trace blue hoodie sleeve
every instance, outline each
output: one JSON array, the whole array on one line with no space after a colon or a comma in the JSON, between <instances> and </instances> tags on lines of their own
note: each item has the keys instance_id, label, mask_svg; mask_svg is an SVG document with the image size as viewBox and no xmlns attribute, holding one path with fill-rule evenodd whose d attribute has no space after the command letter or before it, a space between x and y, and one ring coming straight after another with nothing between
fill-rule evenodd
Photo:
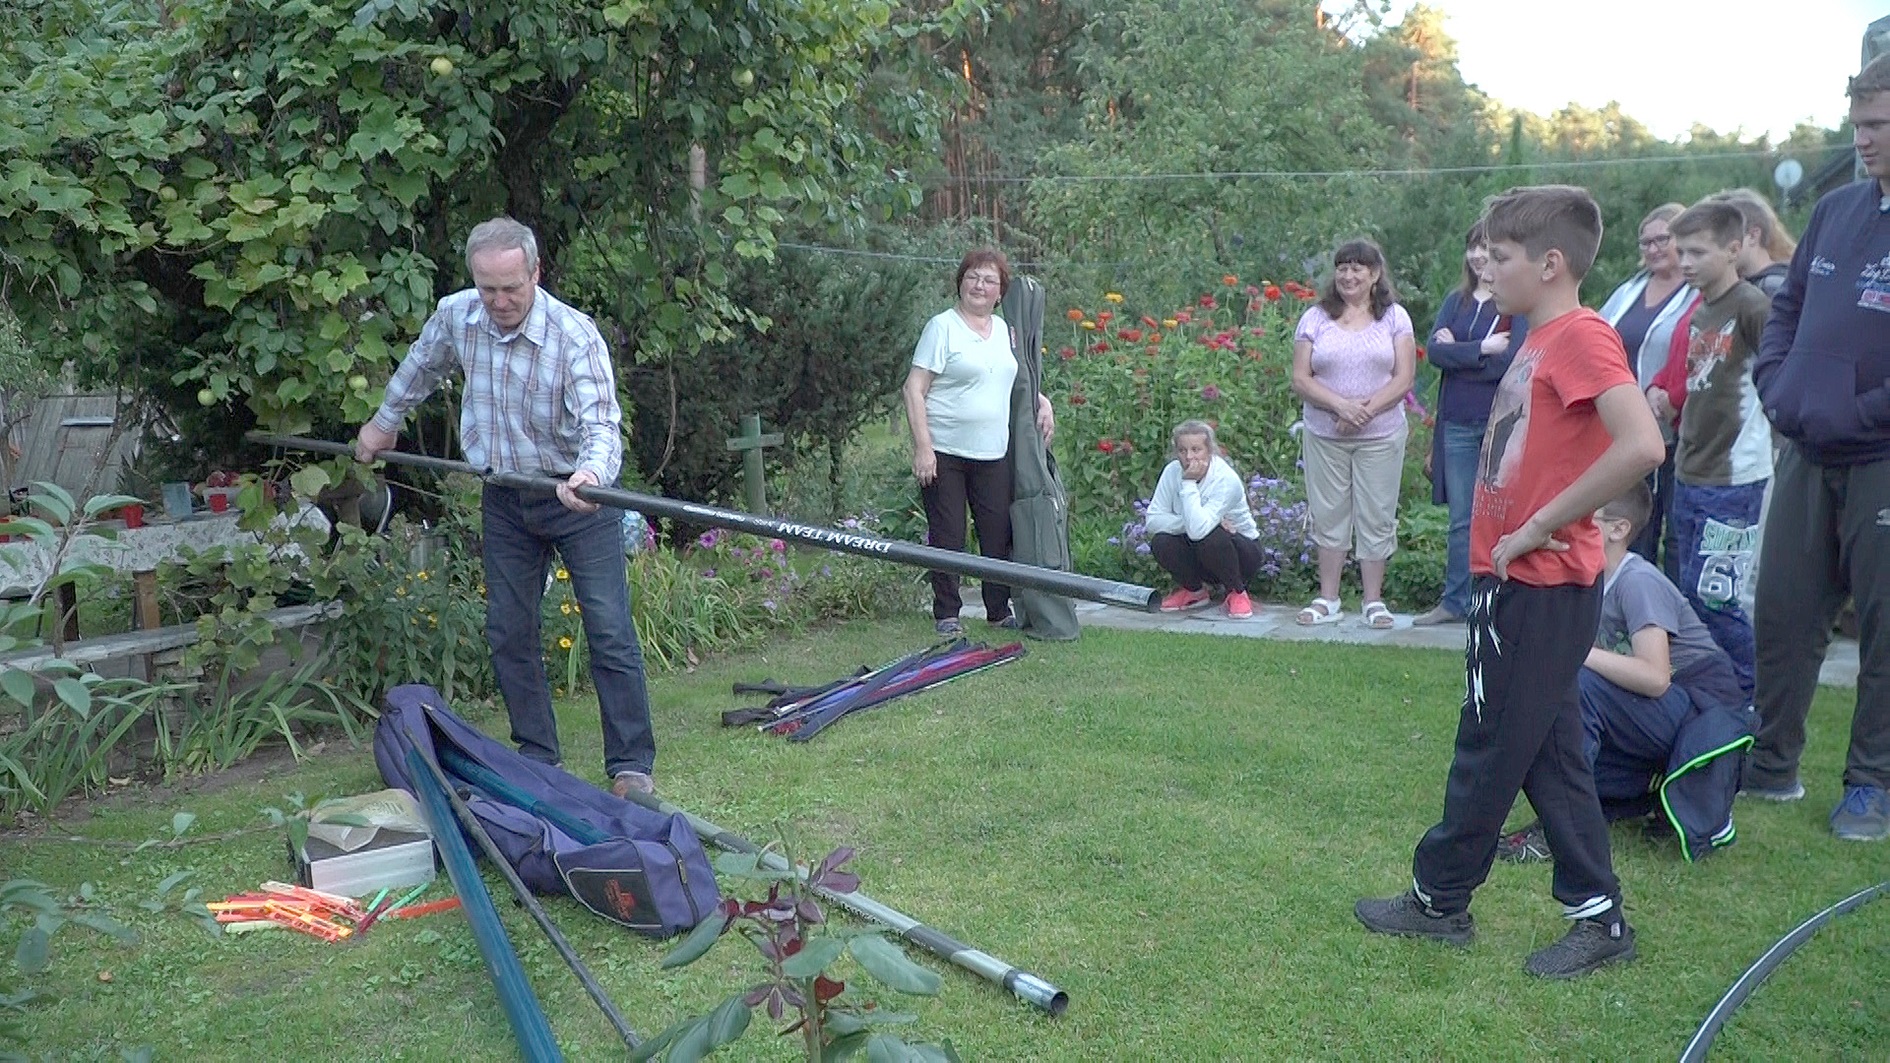
<instances>
[{"instance_id":1,"label":"blue hoodie sleeve","mask_svg":"<svg viewBox=\"0 0 1890 1063\"><path fill-rule=\"evenodd\" d=\"M1505 374L1528 332L1527 319L1513 318L1511 324L1509 345L1501 354L1487 355L1482 352L1481 339L1448 343L1434 343L1427 348L1427 360L1440 370L1455 379L1479 382L1498 382ZM1454 320L1461 291L1454 290L1447 298L1433 332Z\"/></svg>"},{"instance_id":2,"label":"blue hoodie sleeve","mask_svg":"<svg viewBox=\"0 0 1890 1063\"><path fill-rule=\"evenodd\" d=\"M1844 235L1825 240L1824 229L1846 234L1852 223L1851 215L1875 209L1875 185L1866 201L1846 189L1828 195L1816 205L1763 331L1759 356L1753 362L1753 379L1766 415L1780 434L1811 447L1847 450L1890 422L1890 388L1883 385L1859 393L1857 363L1827 351L1807 348L1797 343L1810 290L1810 263L1819 253L1844 259L1849 244Z\"/></svg>"},{"instance_id":3,"label":"blue hoodie sleeve","mask_svg":"<svg viewBox=\"0 0 1890 1063\"><path fill-rule=\"evenodd\" d=\"M1439 370L1454 375L1475 371L1481 368L1482 360L1479 342L1456 340L1448 343L1426 341L1426 360ZM1429 335L1434 335L1439 330L1456 325L1461 301L1461 290L1453 289L1445 298Z\"/></svg>"}]
</instances>

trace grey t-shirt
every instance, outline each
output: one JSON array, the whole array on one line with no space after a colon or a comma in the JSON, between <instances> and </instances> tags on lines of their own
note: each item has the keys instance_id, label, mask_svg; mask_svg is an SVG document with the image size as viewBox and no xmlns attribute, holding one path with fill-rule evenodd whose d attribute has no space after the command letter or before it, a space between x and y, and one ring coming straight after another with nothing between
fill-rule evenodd
<instances>
[{"instance_id":1,"label":"grey t-shirt","mask_svg":"<svg viewBox=\"0 0 1890 1063\"><path fill-rule=\"evenodd\" d=\"M1595 646L1616 653L1631 653L1632 634L1652 625L1666 631L1670 637L1670 666L1676 675L1722 653L1709 631L1682 594L1659 569L1637 554L1629 553L1605 585Z\"/></svg>"}]
</instances>

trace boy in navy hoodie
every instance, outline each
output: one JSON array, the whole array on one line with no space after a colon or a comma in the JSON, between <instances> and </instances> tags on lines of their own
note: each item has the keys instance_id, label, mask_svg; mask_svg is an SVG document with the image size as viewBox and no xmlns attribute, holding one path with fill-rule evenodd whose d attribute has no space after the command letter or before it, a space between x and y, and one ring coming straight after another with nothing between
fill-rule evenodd
<instances>
[{"instance_id":1,"label":"boy in navy hoodie","mask_svg":"<svg viewBox=\"0 0 1890 1063\"><path fill-rule=\"evenodd\" d=\"M1869 63L1849 86L1854 142L1869 178L1828 193L1815 207L1765 329L1752 374L1766 414L1785 440L1775 472L1774 493L1763 543L1756 608L1758 741L1747 768L1743 793L1783 802L1805 796L1797 771L1805 742L1805 722L1836 612L1848 595L1856 601L1860 625L1858 687L1842 796L1830 819L1832 831L1841 839L1866 841L1890 838L1890 573L1890 55Z\"/></svg>"}]
</instances>

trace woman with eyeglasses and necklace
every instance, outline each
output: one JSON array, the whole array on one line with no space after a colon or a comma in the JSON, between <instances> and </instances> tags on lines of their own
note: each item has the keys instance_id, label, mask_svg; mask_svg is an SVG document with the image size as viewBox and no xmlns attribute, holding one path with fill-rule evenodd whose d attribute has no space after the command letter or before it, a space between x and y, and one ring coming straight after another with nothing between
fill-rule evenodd
<instances>
[{"instance_id":1,"label":"woman with eyeglasses and necklace","mask_svg":"<svg viewBox=\"0 0 1890 1063\"><path fill-rule=\"evenodd\" d=\"M1649 212L1640 223L1638 242L1642 268L1613 292L1599 312L1619 333L1643 393L1665 366L1676 328L1692 301L1693 293L1685 284L1668 224L1686 209L1680 203L1666 203ZM1654 492L1654 513L1632 545L1632 551L1659 565L1672 581L1678 578L1677 559L1671 555L1677 548L1667 516L1671 506L1674 438L1666 427L1668 457L1649 482ZM1663 542L1667 556L1661 559Z\"/></svg>"},{"instance_id":2,"label":"woman with eyeglasses and necklace","mask_svg":"<svg viewBox=\"0 0 1890 1063\"><path fill-rule=\"evenodd\" d=\"M956 305L932 318L921 333L902 395L914 443L912 469L921 487L930 546L963 552L967 536L967 506L983 557L1008 559L1011 551L1012 468L1008 459L1012 391L1018 369L1009 328L995 312L1012 278L1005 255L994 248L981 248L964 255L955 275ZM939 635L961 635L959 576L932 571L933 614ZM1016 629L1008 587L986 580L980 588L989 624ZM1054 416L1048 399L1037 395L1037 427L1047 445L1054 431Z\"/></svg>"}]
</instances>

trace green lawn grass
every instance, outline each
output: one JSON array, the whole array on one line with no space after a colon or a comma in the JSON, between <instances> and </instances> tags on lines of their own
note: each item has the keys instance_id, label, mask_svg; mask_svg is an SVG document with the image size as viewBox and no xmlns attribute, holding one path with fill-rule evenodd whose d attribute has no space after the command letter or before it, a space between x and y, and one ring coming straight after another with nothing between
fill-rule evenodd
<instances>
[{"instance_id":1,"label":"green lawn grass","mask_svg":"<svg viewBox=\"0 0 1890 1063\"><path fill-rule=\"evenodd\" d=\"M1410 847L1437 815L1460 692L1461 662L1442 652L1091 630L1075 645L1032 645L1025 661L869 712L802 746L717 724L735 679L823 680L927 643L930 630L918 619L823 630L654 681L663 793L718 823L763 839L782 823L809 848L856 844L865 891L1069 991L1070 1011L1055 1021L962 972L948 970L940 997L913 1001L919 1039L950 1038L968 1058L1029 1060L1268 1059L1672 1059L1731 981L1774 940L1814 911L1885 876L1885 848L1833 841L1823 822L1837 792L1851 693L1822 690L1813 718L1804 803L1740 805L1738 845L1695 868L1630 824L1615 828L1615 855L1642 950L1639 962L1570 984L1544 984L1521 973L1522 957L1564 932L1544 866L1498 866L1474 905L1481 936L1469 950L1366 935L1350 914L1355 897L1394 893L1408 884ZM150 1043L160 1059L505 1060L516 1052L464 920L456 914L382 926L357 943L329 945L281 932L213 940L189 920L136 907L174 870L217 897L286 874L279 833L260 832L217 843L142 851L11 837L0 842L0 879L31 875L71 892L91 880L109 911L141 930L141 944L122 946L75 928L61 932L44 986L58 998L26 1013L29 1051L70 1059L117 1058L120 1048ZM1715 1060L1883 1058L1890 1049L1890 902L1840 919L1785 965L1721 1035ZM64 825L85 836L134 842L157 836L177 810L196 812L202 833L250 826L293 790L314 798L378 788L370 756L332 743L319 758L219 787L130 793L96 803ZM647 1035L741 987L756 969L747 944L730 940L680 974L657 969L665 946L627 934L556 898L547 906L634 1026ZM620 1059L604 1021L522 912L504 902L505 918L558 1036L572 1059ZM598 726L591 702L561 706L569 764L598 772ZM732 1059L792 1059L792 1045L757 1028L725 1054ZM501 714L476 708L474 722L503 737Z\"/></svg>"}]
</instances>

